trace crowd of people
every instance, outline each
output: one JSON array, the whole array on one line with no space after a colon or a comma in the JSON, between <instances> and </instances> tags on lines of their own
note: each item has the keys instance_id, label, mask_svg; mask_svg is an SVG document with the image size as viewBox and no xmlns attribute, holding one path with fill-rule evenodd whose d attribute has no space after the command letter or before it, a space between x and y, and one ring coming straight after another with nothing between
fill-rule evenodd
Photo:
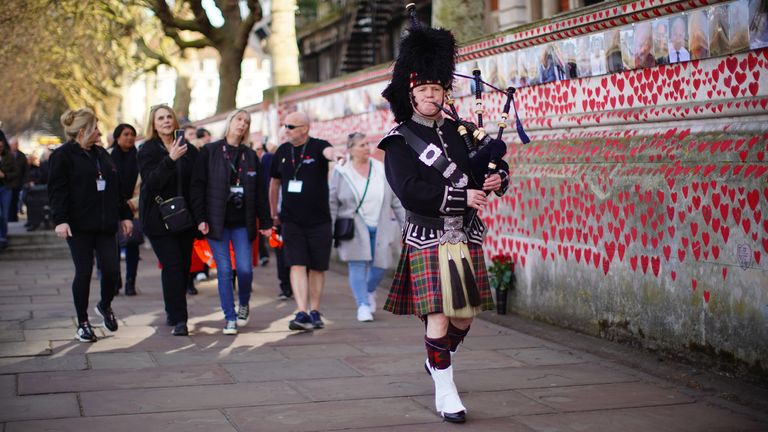
<instances>
[{"instance_id":1,"label":"crowd of people","mask_svg":"<svg viewBox=\"0 0 768 432\"><path fill-rule=\"evenodd\" d=\"M135 295L139 245L147 238L161 266L161 283L167 323L176 337L190 334L187 294L193 294L195 273L206 269L196 250L208 248L215 267L225 335L234 335L249 323L254 267L268 262L267 238L276 251L281 300L295 299L296 310L287 327L294 331L312 331L325 328L321 301L333 247L347 264L350 289L356 305L356 319L362 322L373 321L377 306L376 290L386 271L397 262L394 278L383 309L398 315L415 315L423 321L426 353L425 369L435 383L435 409L448 422L465 422L465 410L454 381L452 364L476 314L493 307L482 245L486 228L477 213L487 206L489 194L503 195L508 186L508 167L502 158L507 146L495 138L470 151L457 122L443 117L441 108L452 85L456 47L454 37L444 30L419 27L415 21L400 47L391 82L383 92L399 125L377 144L384 153L384 163L371 157L371 144L363 132L349 133L344 152L310 134L311 121L304 112L291 112L282 121L285 140L272 155L262 144L253 149L249 112L236 109L226 117L224 134L215 141L207 131L180 125L174 110L166 105L152 106L142 142L137 149L137 130L131 125L121 124L111 133L113 144L107 149L102 147L98 120L90 109L69 110L60 118L68 141L51 153L47 187L51 216L57 236L67 239L75 269L72 290L77 317L76 339L85 342L97 341L87 313L94 258L100 273L100 298L93 308L108 332L118 331L118 321L111 304L122 287L127 296ZM0 134L0 240L5 242L7 218L18 170L13 148ZM126 250L125 285L121 282L120 249Z\"/></svg>"}]
</instances>

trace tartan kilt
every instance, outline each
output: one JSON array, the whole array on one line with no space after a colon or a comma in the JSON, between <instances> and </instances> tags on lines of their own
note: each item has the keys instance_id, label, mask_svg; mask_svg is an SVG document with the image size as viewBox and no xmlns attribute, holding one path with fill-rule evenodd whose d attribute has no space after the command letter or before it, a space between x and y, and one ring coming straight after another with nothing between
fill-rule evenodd
<instances>
[{"instance_id":1,"label":"tartan kilt","mask_svg":"<svg viewBox=\"0 0 768 432\"><path fill-rule=\"evenodd\" d=\"M443 301L440 278L438 246L422 249L418 249L412 245L404 244L390 291L387 299L384 305L384 309L398 315L416 315L420 317L432 313L443 313ZM482 246L469 242L468 246L475 273L475 278L480 296L482 310L489 310L494 308L492 296L483 253Z\"/></svg>"}]
</instances>

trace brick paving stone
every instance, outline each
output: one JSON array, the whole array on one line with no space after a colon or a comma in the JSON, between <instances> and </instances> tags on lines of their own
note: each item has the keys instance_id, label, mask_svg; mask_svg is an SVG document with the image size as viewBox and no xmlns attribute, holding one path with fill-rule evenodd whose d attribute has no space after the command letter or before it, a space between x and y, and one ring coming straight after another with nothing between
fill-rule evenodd
<instances>
[{"instance_id":1,"label":"brick paving stone","mask_svg":"<svg viewBox=\"0 0 768 432\"><path fill-rule=\"evenodd\" d=\"M18 296L0 296L0 305L27 305L32 303L31 299L28 295L24 295L20 291Z\"/></svg>"},{"instance_id":2,"label":"brick paving stone","mask_svg":"<svg viewBox=\"0 0 768 432\"><path fill-rule=\"evenodd\" d=\"M26 330L41 329L45 329L68 328L75 329L76 325L76 320L72 317L66 317L64 318L40 319L28 319L21 322L21 327Z\"/></svg>"},{"instance_id":3,"label":"brick paving stone","mask_svg":"<svg viewBox=\"0 0 768 432\"><path fill-rule=\"evenodd\" d=\"M638 381L635 377L617 372L599 365L585 364L578 364L574 365L565 365L474 370L465 371L454 376L459 391L487 391L532 388L546 388L558 386L566 386L631 382Z\"/></svg>"},{"instance_id":4,"label":"brick paving stone","mask_svg":"<svg viewBox=\"0 0 768 432\"><path fill-rule=\"evenodd\" d=\"M498 350L516 348L538 348L543 347L548 344L544 340L529 336L516 332L510 335L482 336L473 334L474 327L461 345L471 350L482 349Z\"/></svg>"},{"instance_id":5,"label":"brick paving stone","mask_svg":"<svg viewBox=\"0 0 768 432\"><path fill-rule=\"evenodd\" d=\"M365 343L353 343L351 345L369 355L386 354L396 354L419 353L423 353L426 357L426 351L423 344L395 344L373 343L367 342Z\"/></svg>"},{"instance_id":6,"label":"brick paving stone","mask_svg":"<svg viewBox=\"0 0 768 432\"><path fill-rule=\"evenodd\" d=\"M189 349L167 352L152 352L151 355L160 366L204 364L221 363L239 363L283 360L285 357L274 349L269 347L260 347L256 348L242 347L230 348L218 350L201 350L196 345Z\"/></svg>"},{"instance_id":7,"label":"brick paving stone","mask_svg":"<svg viewBox=\"0 0 768 432\"><path fill-rule=\"evenodd\" d=\"M517 349L499 350L498 352L511 357L527 365L537 366L544 365L553 365L581 363L587 360L571 351L559 351L548 348L530 348L528 349Z\"/></svg>"},{"instance_id":8,"label":"brick paving stone","mask_svg":"<svg viewBox=\"0 0 768 432\"><path fill-rule=\"evenodd\" d=\"M0 397L0 421L4 422L11 421L34 419L47 419L69 417L78 417L80 413L78 402L75 394L55 394L51 395L39 395L16 397Z\"/></svg>"},{"instance_id":9,"label":"brick paving stone","mask_svg":"<svg viewBox=\"0 0 768 432\"><path fill-rule=\"evenodd\" d=\"M198 411L132 415L93 417L82 417L78 418L7 423L4 432L38 432L45 431L68 432L86 432L97 431L120 432L133 432L140 431L153 432L157 431L168 432L238 432L220 411L210 410Z\"/></svg>"},{"instance_id":10,"label":"brick paving stone","mask_svg":"<svg viewBox=\"0 0 768 432\"><path fill-rule=\"evenodd\" d=\"M434 432L438 431L477 432L532 432L533 430L511 418L483 419L477 419L474 415L470 415L467 422L463 424L453 424L444 422L440 423L431 423L415 424L396 426L347 429L348 432Z\"/></svg>"},{"instance_id":11,"label":"brick paving stone","mask_svg":"<svg viewBox=\"0 0 768 432\"><path fill-rule=\"evenodd\" d=\"M248 408L234 408L225 410L240 432L267 432L271 431L288 432L304 432L324 430L336 430L367 426L383 426L425 423L435 423L438 418L420 405L407 398L392 398L349 401L321 402L312 404L272 406Z\"/></svg>"},{"instance_id":12,"label":"brick paving stone","mask_svg":"<svg viewBox=\"0 0 768 432\"><path fill-rule=\"evenodd\" d=\"M291 359L279 361L270 361L254 363L241 363L223 364L222 367L226 369L237 382L252 382L282 380L294 380L359 376L358 372L336 359Z\"/></svg>"},{"instance_id":13,"label":"brick paving stone","mask_svg":"<svg viewBox=\"0 0 768 432\"><path fill-rule=\"evenodd\" d=\"M101 353L93 353L87 354L89 364L92 369L137 369L157 367L157 365L150 354L146 352L120 352L116 353L106 352Z\"/></svg>"},{"instance_id":14,"label":"brick paving stone","mask_svg":"<svg viewBox=\"0 0 768 432\"><path fill-rule=\"evenodd\" d=\"M349 400L426 395L432 394L434 388L432 380L423 372L419 374L400 374L396 376L373 376L338 378L306 379L294 381L293 385L302 393L314 401Z\"/></svg>"},{"instance_id":15,"label":"brick paving stone","mask_svg":"<svg viewBox=\"0 0 768 432\"><path fill-rule=\"evenodd\" d=\"M45 355L51 355L51 349L48 341L27 341L25 342L9 342L0 344L0 358L5 357L15 357Z\"/></svg>"},{"instance_id":16,"label":"brick paving stone","mask_svg":"<svg viewBox=\"0 0 768 432\"><path fill-rule=\"evenodd\" d=\"M85 355L81 354L69 354L61 356L16 357L0 358L0 374L9 374L33 372L64 371L82 370L87 369L87 363Z\"/></svg>"},{"instance_id":17,"label":"brick paving stone","mask_svg":"<svg viewBox=\"0 0 768 432\"><path fill-rule=\"evenodd\" d=\"M628 383L564 387L541 389L520 389L520 393L532 399L561 411L578 411L622 408L690 403L694 401L691 397L673 389L668 389L645 383L635 382Z\"/></svg>"},{"instance_id":18,"label":"brick paving stone","mask_svg":"<svg viewBox=\"0 0 768 432\"><path fill-rule=\"evenodd\" d=\"M467 414L472 420L477 419L484 419L508 417L516 415L529 415L551 413L557 412L557 410L530 399L516 391L510 390L508 391L486 392L476 392L460 393L461 398L463 403L467 409ZM435 410L434 393L427 396L414 397L413 399L420 403L428 409Z\"/></svg>"},{"instance_id":19,"label":"brick paving stone","mask_svg":"<svg viewBox=\"0 0 768 432\"><path fill-rule=\"evenodd\" d=\"M121 414L210 409L296 403L309 401L285 382L267 382L265 383L243 383L223 385L188 386L181 392L176 388L141 389L85 392L80 395L85 416L95 416Z\"/></svg>"},{"instance_id":20,"label":"brick paving stone","mask_svg":"<svg viewBox=\"0 0 768 432\"><path fill-rule=\"evenodd\" d=\"M753 420L746 416L727 411L704 403L695 404L637 408L617 410L605 410L577 413L569 413L534 416L521 416L514 419L538 432L579 432L583 431L660 432L702 432L766 431L766 424Z\"/></svg>"},{"instance_id":21,"label":"brick paving stone","mask_svg":"<svg viewBox=\"0 0 768 432\"><path fill-rule=\"evenodd\" d=\"M224 384L233 382L227 372L217 365L194 366L136 369L128 370L88 370L84 371L29 373L19 375L19 394L40 394L79 391L93 391L98 390L184 386L208 384Z\"/></svg>"},{"instance_id":22,"label":"brick paving stone","mask_svg":"<svg viewBox=\"0 0 768 432\"><path fill-rule=\"evenodd\" d=\"M343 361L365 375L390 375L405 372L412 372L423 370L423 365L426 359L426 352L407 354L385 354L374 356L345 357ZM454 370L519 367L523 364L507 356L491 351L460 351L455 354L453 362Z\"/></svg>"},{"instance_id":23,"label":"brick paving stone","mask_svg":"<svg viewBox=\"0 0 768 432\"><path fill-rule=\"evenodd\" d=\"M348 344L318 344L315 345L281 346L274 347L276 350L287 358L297 359L306 358L340 358L364 354L362 351Z\"/></svg>"},{"instance_id":24,"label":"brick paving stone","mask_svg":"<svg viewBox=\"0 0 768 432\"><path fill-rule=\"evenodd\" d=\"M16 377L12 375L0 375L0 398L16 397Z\"/></svg>"},{"instance_id":25,"label":"brick paving stone","mask_svg":"<svg viewBox=\"0 0 768 432\"><path fill-rule=\"evenodd\" d=\"M0 310L0 321L18 321L30 319L32 315L30 311L22 310Z\"/></svg>"},{"instance_id":26,"label":"brick paving stone","mask_svg":"<svg viewBox=\"0 0 768 432\"><path fill-rule=\"evenodd\" d=\"M76 328L73 324L71 327L25 330L23 332L24 338L28 341L73 341L76 335Z\"/></svg>"}]
</instances>

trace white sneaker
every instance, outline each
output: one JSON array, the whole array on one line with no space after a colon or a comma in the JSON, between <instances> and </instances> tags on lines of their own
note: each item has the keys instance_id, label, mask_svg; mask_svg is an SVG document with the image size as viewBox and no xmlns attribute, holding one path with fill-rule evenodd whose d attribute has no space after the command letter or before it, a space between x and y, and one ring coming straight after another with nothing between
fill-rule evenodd
<instances>
[{"instance_id":1,"label":"white sneaker","mask_svg":"<svg viewBox=\"0 0 768 432\"><path fill-rule=\"evenodd\" d=\"M361 305L358 307L357 314L357 320L361 322L370 322L374 320L373 316L369 307L369 306L365 305Z\"/></svg>"},{"instance_id":2,"label":"white sneaker","mask_svg":"<svg viewBox=\"0 0 768 432\"><path fill-rule=\"evenodd\" d=\"M376 296L376 291L368 293L369 306L370 310L372 313L376 311L377 307Z\"/></svg>"},{"instance_id":3,"label":"white sneaker","mask_svg":"<svg viewBox=\"0 0 768 432\"><path fill-rule=\"evenodd\" d=\"M227 321L225 326L223 330L223 334L228 335L236 335L238 332L236 321Z\"/></svg>"},{"instance_id":4,"label":"white sneaker","mask_svg":"<svg viewBox=\"0 0 768 432\"><path fill-rule=\"evenodd\" d=\"M435 385L435 404L437 412L444 416L444 413L453 414L467 411L462 403L453 379L453 370L451 365L445 369L438 369L432 368L427 360L426 364Z\"/></svg>"}]
</instances>

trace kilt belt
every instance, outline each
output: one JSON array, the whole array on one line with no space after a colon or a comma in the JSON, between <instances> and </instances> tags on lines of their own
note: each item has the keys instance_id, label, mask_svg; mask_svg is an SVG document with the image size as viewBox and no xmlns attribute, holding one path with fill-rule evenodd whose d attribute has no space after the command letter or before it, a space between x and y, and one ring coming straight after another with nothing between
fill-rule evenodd
<instances>
[{"instance_id":1,"label":"kilt belt","mask_svg":"<svg viewBox=\"0 0 768 432\"><path fill-rule=\"evenodd\" d=\"M464 242L468 241L475 244L482 245L486 226L474 211L462 216L450 216L430 217L407 211L406 216L406 222L403 228L403 239L405 243L420 249L432 247L448 242L453 243L459 241Z\"/></svg>"}]
</instances>

